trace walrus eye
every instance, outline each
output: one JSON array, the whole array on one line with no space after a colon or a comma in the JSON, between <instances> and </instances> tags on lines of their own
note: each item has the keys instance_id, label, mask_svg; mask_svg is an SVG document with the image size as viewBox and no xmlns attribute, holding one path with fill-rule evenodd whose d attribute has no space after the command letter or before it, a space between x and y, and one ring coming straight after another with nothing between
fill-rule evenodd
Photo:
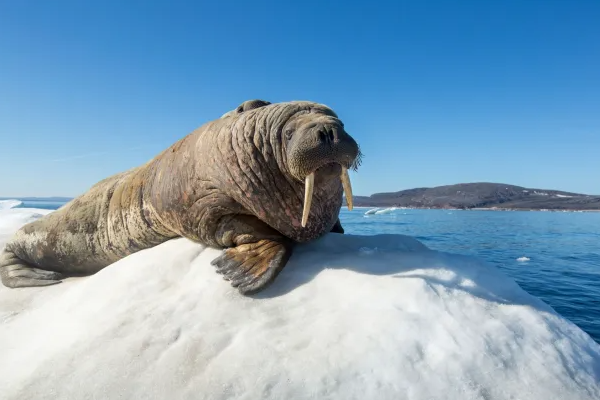
<instances>
[{"instance_id":1,"label":"walrus eye","mask_svg":"<svg viewBox=\"0 0 600 400\"><path fill-rule=\"evenodd\" d=\"M292 129L287 129L285 132L285 136L286 140L288 140L289 141L292 137L293 133Z\"/></svg>"}]
</instances>

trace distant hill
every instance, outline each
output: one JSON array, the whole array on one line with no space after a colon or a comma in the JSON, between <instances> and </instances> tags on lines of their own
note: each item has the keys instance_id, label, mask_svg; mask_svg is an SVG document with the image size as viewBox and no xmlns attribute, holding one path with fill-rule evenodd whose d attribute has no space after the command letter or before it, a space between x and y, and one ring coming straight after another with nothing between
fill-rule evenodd
<instances>
[{"instance_id":1,"label":"distant hill","mask_svg":"<svg viewBox=\"0 0 600 400\"><path fill-rule=\"evenodd\" d=\"M554 190L527 188L508 184L481 182L479 183L465 183L428 188L426 187L409 189L396 192L377 193L370 196L354 196L354 205L360 207L399 207L422 208L456 208L460 209L489 208L536 210L546 209L553 210L600 210L600 195L591 195ZM67 202L73 199L69 197L56 197L0 197L0 200L11 199L26 201Z\"/></svg>"},{"instance_id":2,"label":"distant hill","mask_svg":"<svg viewBox=\"0 0 600 400\"><path fill-rule=\"evenodd\" d=\"M465 183L427 188L416 188L396 192L382 193L377 193L370 196L354 196L354 206L385 207L440 208L457 208L462 209L485 208L499 208L537 210L543 209L562 210L600 210L600 196L590 195L554 190L528 188L500 183L480 182L482 183Z\"/></svg>"}]
</instances>

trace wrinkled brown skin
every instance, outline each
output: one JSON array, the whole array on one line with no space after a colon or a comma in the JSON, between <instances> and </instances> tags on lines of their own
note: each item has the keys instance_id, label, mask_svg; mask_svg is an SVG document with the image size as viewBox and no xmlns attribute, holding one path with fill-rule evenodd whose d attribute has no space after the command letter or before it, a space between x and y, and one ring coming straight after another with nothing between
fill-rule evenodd
<instances>
[{"instance_id":1,"label":"wrinkled brown skin","mask_svg":"<svg viewBox=\"0 0 600 400\"><path fill-rule=\"evenodd\" d=\"M41 286L59 283L64 276L89 275L128 255L157 245L173 238L182 237L213 247L225 249L221 256L213 261L219 273L243 294L256 293L269 285L289 260L295 243L313 240L330 231L344 233L338 218L342 202L342 187L339 177L341 166L356 167L360 157L358 146L348 134L334 112L326 106L310 102L269 103L259 99L243 103L236 109L200 127L145 164L98 182L85 193L54 212L22 227L8 243L0 256L0 276L4 285L11 287ZM318 167L310 216L306 227L301 227L305 175Z\"/></svg>"}]
</instances>

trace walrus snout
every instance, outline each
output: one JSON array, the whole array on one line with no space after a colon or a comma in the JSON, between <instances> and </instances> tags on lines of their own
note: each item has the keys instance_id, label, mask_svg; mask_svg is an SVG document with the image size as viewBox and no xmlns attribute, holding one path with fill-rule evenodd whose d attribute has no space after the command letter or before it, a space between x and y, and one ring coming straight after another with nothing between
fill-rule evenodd
<instances>
[{"instance_id":1,"label":"walrus snout","mask_svg":"<svg viewBox=\"0 0 600 400\"><path fill-rule=\"evenodd\" d=\"M302 181L308 175L324 165L336 163L347 169L356 169L360 162L360 150L355 140L347 133L339 120L331 117L319 118L325 121L311 121L303 126L302 124L295 129L289 126L285 133L287 145L287 161L290 172L295 178Z\"/></svg>"},{"instance_id":2,"label":"walrus snout","mask_svg":"<svg viewBox=\"0 0 600 400\"><path fill-rule=\"evenodd\" d=\"M360 162L361 154L357 143L345 130L343 125L339 119L329 116L316 117L309 114L299 120L296 129L289 128L285 131L287 143L288 166L292 175L297 179L305 182L305 189L302 222L302 227L306 226L310 211L314 187L314 180L316 171L325 166L338 163L341 167L339 178L341 180L349 209L353 208L352 191L347 169L357 169Z\"/></svg>"}]
</instances>

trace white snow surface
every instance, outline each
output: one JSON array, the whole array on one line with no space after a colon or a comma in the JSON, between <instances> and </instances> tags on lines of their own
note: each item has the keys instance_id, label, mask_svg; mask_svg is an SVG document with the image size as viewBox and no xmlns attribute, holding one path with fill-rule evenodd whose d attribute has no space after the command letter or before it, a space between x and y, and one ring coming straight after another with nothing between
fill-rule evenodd
<instances>
[{"instance_id":1,"label":"white snow surface","mask_svg":"<svg viewBox=\"0 0 600 400\"><path fill-rule=\"evenodd\" d=\"M22 204L22 201L18 200L14 200L10 199L11 200L0 200L0 210L12 209Z\"/></svg>"},{"instance_id":2,"label":"white snow surface","mask_svg":"<svg viewBox=\"0 0 600 400\"><path fill-rule=\"evenodd\" d=\"M469 257L431 251L415 239L399 235L359 236L330 234L315 242L299 246L285 269L268 289L253 297L242 297L208 264L220 252L179 238L127 257L92 276L68 279L61 284L42 288L9 289L0 285L0 396L3 400L50 399L481 399L600 399L600 346L578 328L491 266ZM5 210L0 217L1 234L7 238L17 227L41 215L40 210Z\"/></svg>"},{"instance_id":3,"label":"white snow surface","mask_svg":"<svg viewBox=\"0 0 600 400\"><path fill-rule=\"evenodd\" d=\"M53 211L52 210L28 208L8 208L10 207L3 208L0 204L0 250L6 242L19 227L27 223L32 222L45 215Z\"/></svg>"}]
</instances>

